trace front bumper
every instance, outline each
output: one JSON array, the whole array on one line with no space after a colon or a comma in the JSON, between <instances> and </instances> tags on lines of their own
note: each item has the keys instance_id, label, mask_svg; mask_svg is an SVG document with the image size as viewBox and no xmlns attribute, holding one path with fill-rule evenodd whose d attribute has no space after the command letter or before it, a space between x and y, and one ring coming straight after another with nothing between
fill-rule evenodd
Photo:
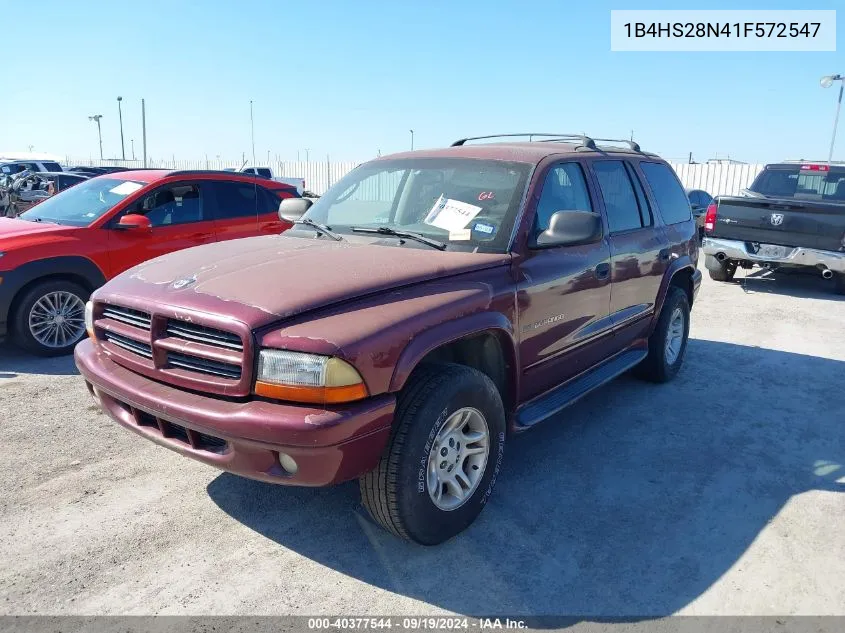
<instances>
[{"instance_id":1,"label":"front bumper","mask_svg":"<svg viewBox=\"0 0 845 633\"><path fill-rule=\"evenodd\" d=\"M272 483L307 486L331 485L356 478L375 468L387 443L396 402L394 395L386 394L330 410L258 400L224 400L177 389L136 374L113 362L88 339L75 347L75 361L90 391L105 413L121 425L156 443L176 451L183 455L239 475ZM293 475L281 467L279 453L290 456L299 466Z\"/></svg>"},{"instance_id":2,"label":"front bumper","mask_svg":"<svg viewBox=\"0 0 845 633\"><path fill-rule=\"evenodd\" d=\"M720 254L724 254L726 259L735 260L744 260L761 264L776 264L786 266L824 267L836 272L845 273L845 253L841 253L800 247L794 247L787 255L780 257L761 256L750 250L745 242L725 239L705 237L702 246L703 251L707 256L715 257Z\"/></svg>"}]
</instances>

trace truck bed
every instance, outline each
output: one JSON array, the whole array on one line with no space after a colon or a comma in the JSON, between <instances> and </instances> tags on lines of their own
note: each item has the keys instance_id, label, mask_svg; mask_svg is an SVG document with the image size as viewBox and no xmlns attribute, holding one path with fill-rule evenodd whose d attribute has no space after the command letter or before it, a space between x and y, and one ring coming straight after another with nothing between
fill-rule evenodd
<instances>
[{"instance_id":1,"label":"truck bed","mask_svg":"<svg viewBox=\"0 0 845 633\"><path fill-rule=\"evenodd\" d=\"M797 199L781 199L766 197L719 197L716 222L713 230L708 236L725 239L841 252L845 250L845 204Z\"/></svg>"}]
</instances>

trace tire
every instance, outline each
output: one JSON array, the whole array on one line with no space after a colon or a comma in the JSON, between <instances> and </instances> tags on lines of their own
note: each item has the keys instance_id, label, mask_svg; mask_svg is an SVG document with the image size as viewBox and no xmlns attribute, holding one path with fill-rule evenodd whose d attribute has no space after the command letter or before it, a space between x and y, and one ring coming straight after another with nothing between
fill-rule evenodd
<instances>
[{"instance_id":1,"label":"tire","mask_svg":"<svg viewBox=\"0 0 845 633\"><path fill-rule=\"evenodd\" d=\"M712 280L723 282L729 282L733 280L737 265L735 262L725 261L727 262L719 262L717 268L708 268L708 273Z\"/></svg>"},{"instance_id":2,"label":"tire","mask_svg":"<svg viewBox=\"0 0 845 633\"><path fill-rule=\"evenodd\" d=\"M637 374L641 377L652 382L661 383L669 382L676 376L683 362L688 339L690 319L690 307L686 292L677 286L670 286L656 326L648 341L648 355L637 368ZM680 334L681 338L674 354L670 355L667 349L667 341L671 333L674 337ZM676 320L679 313L682 319L679 332Z\"/></svg>"},{"instance_id":3,"label":"tire","mask_svg":"<svg viewBox=\"0 0 845 633\"><path fill-rule=\"evenodd\" d=\"M503 458L506 430L504 409L499 392L490 378L477 370L461 365L443 363L422 366L414 372L399 395L391 438L378 466L359 480L362 503L374 520L394 535L424 545L437 545L462 532L477 518L492 492ZM487 449L485 463L479 464L480 453L463 458L447 446L448 441L439 435L463 416L470 420L454 432L480 427L476 412L482 416L487 428ZM453 508L445 509L436 505L434 495L440 492L440 504L445 506L457 499L450 484L438 484L433 488L430 467L432 455L436 457L432 471L448 477L462 469L465 479L475 477L463 501ZM479 441L468 441L462 447L479 449ZM433 448L442 440L440 452Z\"/></svg>"},{"instance_id":4,"label":"tire","mask_svg":"<svg viewBox=\"0 0 845 633\"><path fill-rule=\"evenodd\" d=\"M75 345L85 337L84 320L84 305L90 294L84 287L72 282L61 280L54 280L39 283L27 290L16 304L12 322L12 339L15 344L27 351L40 356L59 356L71 353ZM39 317L44 318L44 306L53 306L55 302L64 297L68 298L66 304L59 306L60 317L71 319L66 328L62 328L54 343L49 341L45 342L36 337L30 325L31 318L37 323ZM76 336L78 319L82 319L81 335ZM79 312L79 303L81 303L83 312Z\"/></svg>"}]
</instances>

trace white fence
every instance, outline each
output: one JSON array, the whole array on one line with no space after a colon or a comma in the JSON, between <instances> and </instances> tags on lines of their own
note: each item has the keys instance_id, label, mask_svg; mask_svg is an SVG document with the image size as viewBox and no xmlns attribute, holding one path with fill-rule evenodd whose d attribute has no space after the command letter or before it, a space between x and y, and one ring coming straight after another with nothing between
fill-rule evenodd
<instances>
[{"instance_id":1,"label":"white fence","mask_svg":"<svg viewBox=\"0 0 845 633\"><path fill-rule=\"evenodd\" d=\"M700 164L670 163L686 188L702 189L713 195L737 195L741 189L748 187L756 176L763 168L763 164ZM306 189L321 195L332 185L361 162L345 161L340 162L318 161L276 161L269 164L275 176L305 178ZM221 169L229 167L240 167L240 161L210 160L172 160L156 159L147 161L150 168L185 169ZM134 168L143 168L142 161L93 160L81 158L67 157L64 164L69 167L85 165L98 166L120 166Z\"/></svg>"}]
</instances>

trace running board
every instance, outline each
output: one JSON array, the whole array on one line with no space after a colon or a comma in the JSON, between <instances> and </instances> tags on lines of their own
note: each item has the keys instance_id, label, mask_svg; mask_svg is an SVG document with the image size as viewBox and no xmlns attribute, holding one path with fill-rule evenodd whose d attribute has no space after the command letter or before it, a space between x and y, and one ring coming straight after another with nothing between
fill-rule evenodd
<instances>
[{"instance_id":1,"label":"running board","mask_svg":"<svg viewBox=\"0 0 845 633\"><path fill-rule=\"evenodd\" d=\"M624 352L596 368L538 397L524 405L517 411L516 422L517 429L524 429L532 426L552 416L575 402L593 390L607 383L644 360L648 352L642 348Z\"/></svg>"}]
</instances>

